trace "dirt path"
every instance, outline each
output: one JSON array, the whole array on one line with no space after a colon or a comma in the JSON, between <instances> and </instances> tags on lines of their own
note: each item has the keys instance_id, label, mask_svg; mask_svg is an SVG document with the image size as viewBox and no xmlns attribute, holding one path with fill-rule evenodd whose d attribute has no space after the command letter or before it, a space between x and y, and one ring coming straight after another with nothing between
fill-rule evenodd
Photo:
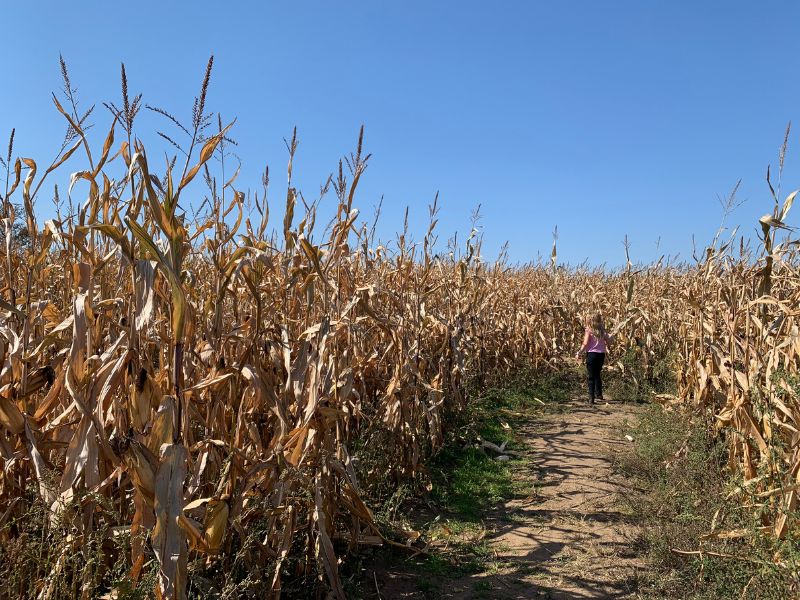
<instances>
[{"instance_id":1,"label":"dirt path","mask_svg":"<svg viewBox=\"0 0 800 600\"><path fill-rule=\"evenodd\" d=\"M485 517L485 541L495 556L495 567L487 572L449 580L435 596L453 599L523 599L634 598L637 573L643 566L636 556L635 541L638 528L626 514L620 495L630 491L628 482L613 473L610 455L628 443L622 435L620 424L636 419L637 407L614 403L591 406L576 401L561 406L562 411L524 421L518 437L526 442L526 460L518 476L530 483L531 494L525 498L512 500ZM417 598L406 586L394 586L387 580L383 598Z\"/></svg>"},{"instance_id":2,"label":"dirt path","mask_svg":"<svg viewBox=\"0 0 800 600\"><path fill-rule=\"evenodd\" d=\"M620 424L635 419L636 409L628 405L614 404L592 406L573 401L562 414L551 414L529 423L520 437L525 437L532 456L531 477L534 482L533 494L526 499L511 501L487 521L487 528L494 531L488 537L504 567L494 574L484 575L490 588L498 592L496 598L633 598L638 569L643 567L635 552L636 525L626 515L619 496L627 491L627 482L613 473L610 455L628 442L621 435ZM453 594L454 599L474 597L476 581L469 581L463 591Z\"/></svg>"}]
</instances>

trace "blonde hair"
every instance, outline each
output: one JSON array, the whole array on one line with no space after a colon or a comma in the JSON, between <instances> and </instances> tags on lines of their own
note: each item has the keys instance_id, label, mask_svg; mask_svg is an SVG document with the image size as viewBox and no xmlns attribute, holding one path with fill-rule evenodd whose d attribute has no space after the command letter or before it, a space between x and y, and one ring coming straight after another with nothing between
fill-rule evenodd
<instances>
[{"instance_id":1,"label":"blonde hair","mask_svg":"<svg viewBox=\"0 0 800 600\"><path fill-rule=\"evenodd\" d=\"M607 336L602 316L599 312L587 317L587 326L595 337L599 339L603 339Z\"/></svg>"}]
</instances>

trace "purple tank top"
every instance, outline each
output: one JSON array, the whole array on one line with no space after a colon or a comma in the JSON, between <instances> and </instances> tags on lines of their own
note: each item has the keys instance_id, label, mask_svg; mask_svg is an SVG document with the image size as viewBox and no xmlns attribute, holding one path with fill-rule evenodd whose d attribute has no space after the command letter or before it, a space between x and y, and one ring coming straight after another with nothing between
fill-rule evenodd
<instances>
[{"instance_id":1,"label":"purple tank top","mask_svg":"<svg viewBox=\"0 0 800 600\"><path fill-rule=\"evenodd\" d=\"M603 338L597 338L588 328L587 330L589 337L589 342L587 347L586 352L602 353L606 353L606 340Z\"/></svg>"}]
</instances>

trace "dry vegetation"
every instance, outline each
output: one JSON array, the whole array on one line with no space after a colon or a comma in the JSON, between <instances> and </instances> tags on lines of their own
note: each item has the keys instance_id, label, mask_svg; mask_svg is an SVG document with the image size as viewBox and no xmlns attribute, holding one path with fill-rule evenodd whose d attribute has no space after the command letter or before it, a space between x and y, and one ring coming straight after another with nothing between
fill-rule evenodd
<instances>
[{"instance_id":1,"label":"dry vegetation","mask_svg":"<svg viewBox=\"0 0 800 600\"><path fill-rule=\"evenodd\" d=\"M129 98L124 73L121 109L110 103L109 131L102 146L94 149L85 135L89 114L79 113L66 70L64 97L54 103L69 125L64 145L45 170L31 158L15 158L11 142L2 164L8 177L3 197L2 299L0 303L0 561L5 597L147 597L153 590L158 598L279 594L288 581L311 577L340 598L339 560L363 544L393 543L404 534L379 528L364 500L366 489L414 476L439 447L453 414L469 408L468 383L510 374L520 363L552 371L577 348L581 314L599 307L616 327L630 353L617 369L635 367L634 378L653 378L654 358L675 357L681 400L716 416L717 429L730 440L730 467L742 476L741 501L760 513L764 528L776 536L796 535L794 516L800 484L798 437L798 263L792 243L776 240L793 195L762 221L765 247L758 257L715 242L697 265L632 267L616 272L556 267L555 249L552 264L513 267L480 259L480 237L475 233L462 245L436 254L435 206L431 208L431 228L417 244L405 230L392 245L381 245L354 207L355 191L369 161L361 142L323 187L318 202L307 203L291 182L296 139L288 141L289 161L284 217L277 227L268 226L267 190L250 196L238 191L230 163L229 126L205 111L210 64L188 126L157 108L187 142L174 141L177 155L159 173L134 129L142 97ZM43 187L81 155L84 167L71 177L69 201L56 200L53 219L41 223ZM324 228L316 224L317 208L335 195L336 215Z\"/></svg>"}]
</instances>

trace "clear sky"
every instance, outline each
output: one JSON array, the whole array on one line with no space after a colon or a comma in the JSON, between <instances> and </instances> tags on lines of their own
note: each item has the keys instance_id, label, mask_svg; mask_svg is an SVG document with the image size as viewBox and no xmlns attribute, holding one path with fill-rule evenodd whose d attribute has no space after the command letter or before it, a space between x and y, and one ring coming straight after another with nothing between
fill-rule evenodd
<instances>
[{"instance_id":1,"label":"clear sky","mask_svg":"<svg viewBox=\"0 0 800 600\"><path fill-rule=\"evenodd\" d=\"M796 44L800 15L799 3L766 1L511 1L177 2L135 2L57 2L3 3L0 30L3 42L0 138L15 126L17 153L46 162L63 137L64 126L49 97L60 85L58 54L63 53L84 106L97 102L94 133L99 145L111 121L101 102L119 99L119 64L125 62L132 93L187 119L209 54L216 55L208 108L239 119L233 132L243 164L239 187L257 189L264 164L271 165L273 222L279 222L285 182L286 151L283 140L296 124L301 141L296 164L296 180L311 199L342 156L354 148L360 124L366 124L366 149L374 154L356 202L368 214L383 194L382 236L399 229L407 205L412 228L421 233L427 221L427 205L439 190L441 237L469 231L471 210L480 203L487 259L507 240L514 262L549 255L553 227L559 229L559 258L563 261L620 264L624 259L621 240L628 234L634 259L648 261L668 252L690 258L694 233L700 244L709 241L720 221L719 201L741 177L740 199L746 201L732 218L753 233L757 218L772 209L764 176L767 164L775 164L788 120L795 121L784 178L785 193L800 185L800 59ZM144 114L135 132L148 143L165 122ZM58 179L66 190L70 173L81 168L77 161L62 168Z\"/></svg>"}]
</instances>

